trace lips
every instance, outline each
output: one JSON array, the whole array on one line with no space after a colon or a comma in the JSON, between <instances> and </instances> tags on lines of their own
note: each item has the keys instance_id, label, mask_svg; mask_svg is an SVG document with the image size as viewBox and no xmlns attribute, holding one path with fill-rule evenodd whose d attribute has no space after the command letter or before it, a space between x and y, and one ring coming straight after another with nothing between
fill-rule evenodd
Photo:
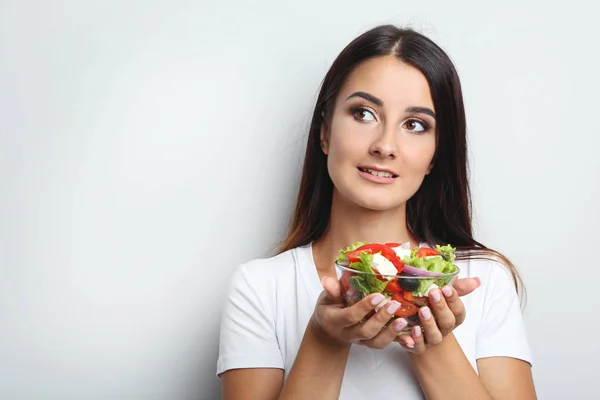
<instances>
[{"instance_id":1,"label":"lips","mask_svg":"<svg viewBox=\"0 0 600 400\"><path fill-rule=\"evenodd\" d=\"M362 172L367 173L374 176L377 176L385 178L396 178L397 174L393 173L392 171L381 169L369 167L358 167L358 169Z\"/></svg>"}]
</instances>

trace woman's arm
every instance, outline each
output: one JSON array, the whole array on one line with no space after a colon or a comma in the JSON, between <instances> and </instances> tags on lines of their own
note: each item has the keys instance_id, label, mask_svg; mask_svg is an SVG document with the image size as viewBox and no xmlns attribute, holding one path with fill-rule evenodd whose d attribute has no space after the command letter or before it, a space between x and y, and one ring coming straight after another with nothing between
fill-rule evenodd
<instances>
[{"instance_id":1,"label":"woman's arm","mask_svg":"<svg viewBox=\"0 0 600 400\"><path fill-rule=\"evenodd\" d=\"M350 348L350 343L341 343L326 339L312 319L307 328L296 359L279 397L280 400L299 399L338 399Z\"/></svg>"},{"instance_id":2,"label":"woman's arm","mask_svg":"<svg viewBox=\"0 0 600 400\"><path fill-rule=\"evenodd\" d=\"M448 334L440 344L430 348L420 355L409 353L417 377L427 400L436 400L440 399L449 400L459 399L464 400L474 399L479 400L489 400L494 399L486 389L467 359L453 334Z\"/></svg>"},{"instance_id":3,"label":"woman's arm","mask_svg":"<svg viewBox=\"0 0 600 400\"><path fill-rule=\"evenodd\" d=\"M342 344L326 340L312 321L308 325L296 359L288 378L284 381L284 370L268 368L262 369L256 368L231 370L222 374L223 394L223 400L250 400L327 399L338 399L350 347L350 343Z\"/></svg>"},{"instance_id":4,"label":"woman's arm","mask_svg":"<svg viewBox=\"0 0 600 400\"><path fill-rule=\"evenodd\" d=\"M429 349L421 355L410 354L414 369L427 400L436 400L440 399L449 400L457 399L464 400L472 399L483 400L491 399L498 400L535 400L536 396L533 384L530 365L523 361L506 357L497 357L478 360L479 377L472 367L455 338L453 334L449 334L440 344Z\"/></svg>"},{"instance_id":5,"label":"woman's arm","mask_svg":"<svg viewBox=\"0 0 600 400\"><path fill-rule=\"evenodd\" d=\"M464 320L465 310L456 290L445 286L440 293L437 289L430 292L430 301L431 311L428 307L420 308L419 317L425 331L421 331L420 327L414 327L411 336L401 338L400 342L408 351L422 389L428 400L478 399L513 400L532 400L536 399L530 365L526 362L513 357L494 357L484 356L478 358L479 377L474 370L452 332L454 328ZM487 312L490 318L505 321L513 321L519 314L515 295L508 281L499 287L507 289L508 293L500 292L503 302L498 301L496 295L492 295L494 309ZM481 329L487 340L493 340L486 345L498 348L502 340L520 340L519 330L514 328L520 326L516 322L508 328L487 322ZM481 348L484 339L478 338L481 354L506 353L518 354L518 352L492 351ZM498 305L509 304L506 309ZM432 313L437 317L432 319ZM500 334L499 338L494 336Z\"/></svg>"},{"instance_id":6,"label":"woman's arm","mask_svg":"<svg viewBox=\"0 0 600 400\"><path fill-rule=\"evenodd\" d=\"M292 399L297 400L306 399L335 400L339 398L341 386L350 348L352 342L375 348L383 348L390 344L407 324L405 320L401 319L382 330L383 326L387 323L400 305L393 301L389 302L364 323L359 322L384 300L383 294L371 294L349 308L343 303L338 280L331 278L324 281L324 290L317 303L313 316L307 325L298 353L289 375L285 381L283 370L270 368L262 369L254 368L229 370L222 375L222 391L224 400L287 400Z\"/></svg>"},{"instance_id":7,"label":"woman's arm","mask_svg":"<svg viewBox=\"0 0 600 400\"><path fill-rule=\"evenodd\" d=\"M477 362L480 380L494 399L513 399L518 400L533 399L537 399L530 364L522 360L508 357L491 357L479 359Z\"/></svg>"},{"instance_id":8,"label":"woman's arm","mask_svg":"<svg viewBox=\"0 0 600 400\"><path fill-rule=\"evenodd\" d=\"M281 369L271 368L243 368L229 370L221 374L222 400L254 400L258 399L265 400L277 400L282 387L285 372Z\"/></svg>"}]
</instances>

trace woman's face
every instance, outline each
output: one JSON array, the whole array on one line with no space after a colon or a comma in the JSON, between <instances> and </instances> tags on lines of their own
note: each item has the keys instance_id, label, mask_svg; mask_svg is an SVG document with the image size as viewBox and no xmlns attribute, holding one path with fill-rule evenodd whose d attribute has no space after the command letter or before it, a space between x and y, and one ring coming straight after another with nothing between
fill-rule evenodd
<instances>
[{"instance_id":1,"label":"woman's face","mask_svg":"<svg viewBox=\"0 0 600 400\"><path fill-rule=\"evenodd\" d=\"M351 73L347 82L338 95L330 124L323 123L321 131L324 152L328 155L328 170L335 188L335 195L339 195L361 207L374 210L388 210L402 206L418 189L431 168L436 145L435 130L436 126L435 113L427 79L419 70L391 56L373 58L361 64Z\"/></svg>"}]
</instances>

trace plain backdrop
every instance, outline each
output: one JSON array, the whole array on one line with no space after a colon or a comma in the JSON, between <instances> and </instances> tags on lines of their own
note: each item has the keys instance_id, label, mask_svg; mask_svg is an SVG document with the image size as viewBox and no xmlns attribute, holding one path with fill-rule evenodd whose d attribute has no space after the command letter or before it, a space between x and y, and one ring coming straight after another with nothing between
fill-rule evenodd
<instances>
[{"instance_id":1,"label":"plain backdrop","mask_svg":"<svg viewBox=\"0 0 600 400\"><path fill-rule=\"evenodd\" d=\"M452 56L461 76L467 110L477 239L509 256L523 273L528 289L526 321L535 360L533 372L540 399L598 399L598 244L600 240L600 136L598 102L600 59L597 43L600 29L592 2L504 1L501 7L478 1L220 1L0 1L0 399L218 399L220 385L215 375L221 307L230 275L241 262L270 255L284 235L298 184L308 122L322 77L340 50L355 36L380 23L408 25L433 38Z\"/></svg>"}]
</instances>

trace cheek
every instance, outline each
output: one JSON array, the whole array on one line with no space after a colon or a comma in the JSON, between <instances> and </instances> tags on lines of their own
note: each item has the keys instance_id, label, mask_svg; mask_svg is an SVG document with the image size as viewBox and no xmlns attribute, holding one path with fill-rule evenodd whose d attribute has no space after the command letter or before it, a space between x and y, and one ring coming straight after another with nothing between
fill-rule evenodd
<instances>
[{"instance_id":1,"label":"cheek","mask_svg":"<svg viewBox=\"0 0 600 400\"><path fill-rule=\"evenodd\" d=\"M365 153L368 149L368 136L355 125L342 119L332 123L332 127L329 139L329 150L328 154L329 162L333 167L340 165L346 164L350 165L363 158Z\"/></svg>"},{"instance_id":2,"label":"cheek","mask_svg":"<svg viewBox=\"0 0 600 400\"><path fill-rule=\"evenodd\" d=\"M435 151L435 139L413 146L408 146L401 148L400 153L406 167L410 168L414 173L427 173L431 164Z\"/></svg>"},{"instance_id":3,"label":"cheek","mask_svg":"<svg viewBox=\"0 0 600 400\"><path fill-rule=\"evenodd\" d=\"M339 176L345 175L341 171L345 170L352 162L355 158L354 155L355 150L349 145L348 141L338 140L332 137L329 148L329 153L327 159L327 161L329 172L333 179Z\"/></svg>"}]
</instances>

